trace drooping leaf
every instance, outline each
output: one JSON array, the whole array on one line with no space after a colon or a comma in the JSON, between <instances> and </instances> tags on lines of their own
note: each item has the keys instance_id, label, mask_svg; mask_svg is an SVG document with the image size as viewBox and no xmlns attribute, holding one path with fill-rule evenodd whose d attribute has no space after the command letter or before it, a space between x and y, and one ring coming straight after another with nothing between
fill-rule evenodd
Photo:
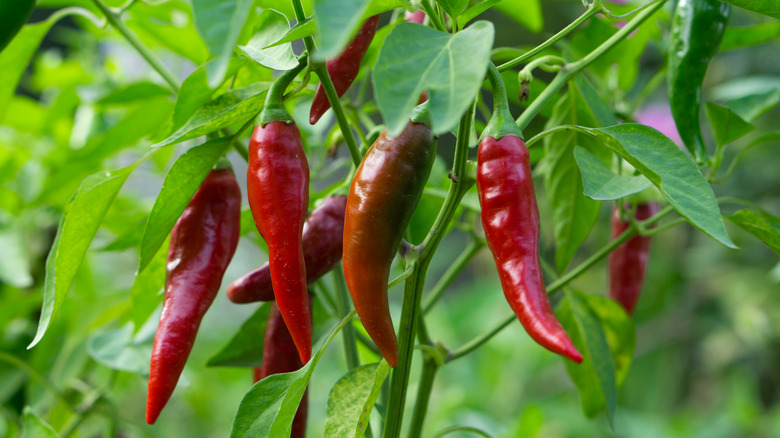
<instances>
[{"instance_id":1,"label":"drooping leaf","mask_svg":"<svg viewBox=\"0 0 780 438\"><path fill-rule=\"evenodd\" d=\"M231 143L231 138L220 138L190 149L177 159L166 176L159 194L151 211L141 241L139 271L143 271L168 235L178 219L209 172Z\"/></svg>"},{"instance_id":2,"label":"drooping leaf","mask_svg":"<svg viewBox=\"0 0 780 438\"><path fill-rule=\"evenodd\" d=\"M723 146L736 140L754 130L754 126L744 120L738 115L727 107L721 106L711 102L707 102L706 107L706 112L715 135L716 144Z\"/></svg>"},{"instance_id":3,"label":"drooping leaf","mask_svg":"<svg viewBox=\"0 0 780 438\"><path fill-rule=\"evenodd\" d=\"M221 83L227 71L228 64L233 53L233 49L241 34L243 28L252 6L252 0L222 0L218 2L207 0L192 0L192 5L196 28L209 48L212 55L216 57L216 62L208 65L207 73L209 86L214 89Z\"/></svg>"},{"instance_id":4,"label":"drooping leaf","mask_svg":"<svg viewBox=\"0 0 780 438\"><path fill-rule=\"evenodd\" d=\"M741 209L730 215L724 217L763 242L773 251L780 256L780 219L767 214L766 212L757 213L748 209Z\"/></svg>"},{"instance_id":5,"label":"drooping leaf","mask_svg":"<svg viewBox=\"0 0 780 438\"><path fill-rule=\"evenodd\" d=\"M332 388L328 400L326 417L323 436L327 438L358 438L362 437L367 427L370 414L377 399L381 388L389 372L390 368L385 360L377 364L369 364L353 369L343 376Z\"/></svg>"},{"instance_id":6,"label":"drooping leaf","mask_svg":"<svg viewBox=\"0 0 780 438\"><path fill-rule=\"evenodd\" d=\"M247 44L238 47L244 54L254 61L264 66L277 70L288 70L297 65L297 61L289 44L279 45L268 48L265 48L284 36L290 29L289 23L284 15L272 10L265 10L259 15L256 25L258 31L250 40Z\"/></svg>"},{"instance_id":7,"label":"drooping leaf","mask_svg":"<svg viewBox=\"0 0 780 438\"><path fill-rule=\"evenodd\" d=\"M725 2L744 9L755 12L775 18L780 19L780 0L726 0Z\"/></svg>"},{"instance_id":8,"label":"drooping leaf","mask_svg":"<svg viewBox=\"0 0 780 438\"><path fill-rule=\"evenodd\" d=\"M616 174L597 157L586 149L578 146L574 151L574 155L581 172L585 195L590 198L596 200L614 200L626 197L632 194L638 193L652 186L652 183L645 177L641 175L636 176L620 175Z\"/></svg>"},{"instance_id":9,"label":"drooping leaf","mask_svg":"<svg viewBox=\"0 0 780 438\"><path fill-rule=\"evenodd\" d=\"M128 372L142 376L148 376L154 332L144 333L134 336L132 325L128 324L120 328L96 333L90 337L87 343L87 352L95 361L112 369Z\"/></svg>"},{"instance_id":10,"label":"drooping leaf","mask_svg":"<svg viewBox=\"0 0 780 438\"><path fill-rule=\"evenodd\" d=\"M271 306L262 304L241 326L225 346L224 346L207 361L206 365L211 366L258 367L262 365L264 338L263 334L265 331Z\"/></svg>"},{"instance_id":11,"label":"drooping leaf","mask_svg":"<svg viewBox=\"0 0 780 438\"><path fill-rule=\"evenodd\" d=\"M385 40L374 67L373 82L376 99L390 135L398 135L406 124L412 110L423 91L428 91L429 112L434 132L438 134L446 132L456 125L462 115L472 103L483 82L493 41L494 31L491 22L478 21L461 32L452 35L411 23L403 23L394 28Z\"/></svg>"},{"instance_id":12,"label":"drooping leaf","mask_svg":"<svg viewBox=\"0 0 780 438\"><path fill-rule=\"evenodd\" d=\"M753 94L749 94L727 102L725 106L746 121L751 123L763 114L780 103L780 87L775 89Z\"/></svg>"},{"instance_id":13,"label":"drooping leaf","mask_svg":"<svg viewBox=\"0 0 780 438\"><path fill-rule=\"evenodd\" d=\"M751 26L731 27L727 27L720 45L719 51L724 51L746 47L755 45L770 41L779 36L780 36L780 22L769 22Z\"/></svg>"}]
</instances>

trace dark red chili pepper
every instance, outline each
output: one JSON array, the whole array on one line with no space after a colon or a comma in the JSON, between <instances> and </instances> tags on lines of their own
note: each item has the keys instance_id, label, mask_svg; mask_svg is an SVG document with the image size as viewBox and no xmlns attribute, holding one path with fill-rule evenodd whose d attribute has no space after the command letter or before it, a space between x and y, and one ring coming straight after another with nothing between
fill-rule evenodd
<instances>
[{"instance_id":1,"label":"dark red chili pepper","mask_svg":"<svg viewBox=\"0 0 780 438\"><path fill-rule=\"evenodd\" d=\"M341 260L345 211L347 198L343 196L334 196L325 199L321 206L313 211L304 224L302 236L302 246L306 269L306 278L307 284L313 283L332 269ZM233 282L227 289L227 295L230 300L236 303L246 303L258 301L270 301L274 299L269 263L266 263L259 268Z\"/></svg>"},{"instance_id":2,"label":"dark red chili pepper","mask_svg":"<svg viewBox=\"0 0 780 438\"><path fill-rule=\"evenodd\" d=\"M262 366L253 369L253 380L257 382L270 375L295 371L303 366L296 349L296 347L279 310L276 303L272 303L264 337L263 361ZM289 438L305 438L308 404L307 390L303 396L292 423L292 432Z\"/></svg>"},{"instance_id":3,"label":"dark red chili pepper","mask_svg":"<svg viewBox=\"0 0 780 438\"><path fill-rule=\"evenodd\" d=\"M360 68L360 64L377 30L380 16L376 15L367 19L353 40L339 56L327 62L326 67L338 96L343 96L357 76ZM310 111L310 123L314 125L331 106L321 84L320 84L316 92Z\"/></svg>"},{"instance_id":4,"label":"dark red chili pepper","mask_svg":"<svg viewBox=\"0 0 780 438\"><path fill-rule=\"evenodd\" d=\"M167 270L163 308L152 351L148 389L146 421L150 424L154 423L173 392L195 340L201 320L216 296L226 269L236 249L239 237L241 198L239 187L230 167L211 171L195 194L172 230L167 262Z\"/></svg>"},{"instance_id":5,"label":"dark red chili pepper","mask_svg":"<svg viewBox=\"0 0 780 438\"><path fill-rule=\"evenodd\" d=\"M494 257L505 297L528 334L541 346L579 363L582 357L553 313L545 288L538 252L540 224L531 171L529 153L509 112L505 90L497 70L491 65L490 78L494 88L494 113L483 135L478 151L476 180L481 208L481 219L488 245Z\"/></svg>"},{"instance_id":6,"label":"dark red chili pepper","mask_svg":"<svg viewBox=\"0 0 780 438\"><path fill-rule=\"evenodd\" d=\"M391 367L395 367L398 360L397 342L388 306L387 287L391 263L400 246L403 234L420 199L435 158L435 145L431 128L421 123L409 122L398 137L390 137L384 131L365 155L352 182L347 202L344 230L343 263L346 282L358 315L365 328Z\"/></svg>"},{"instance_id":7,"label":"dark red chili pepper","mask_svg":"<svg viewBox=\"0 0 780 438\"><path fill-rule=\"evenodd\" d=\"M292 118L284 109L282 98L285 88L307 63L301 62L296 68L287 72L277 80L269 91L264 108L253 131L249 146L249 163L247 177L247 186L249 203L256 226L268 245L270 273L276 302L295 342L302 361L307 363L311 354L311 327L301 235L308 204L309 167L304 152L300 133Z\"/></svg>"},{"instance_id":8,"label":"dark red chili pepper","mask_svg":"<svg viewBox=\"0 0 780 438\"><path fill-rule=\"evenodd\" d=\"M609 296L621 304L630 315L633 311L642 289L648 257L650 244L650 237L636 235L613 251L609 257ZM645 220L657 214L660 208L657 202L638 203L634 216L638 220ZM612 239L616 238L628 228L629 223L621 220L619 207L615 204L613 208L612 221Z\"/></svg>"}]
</instances>

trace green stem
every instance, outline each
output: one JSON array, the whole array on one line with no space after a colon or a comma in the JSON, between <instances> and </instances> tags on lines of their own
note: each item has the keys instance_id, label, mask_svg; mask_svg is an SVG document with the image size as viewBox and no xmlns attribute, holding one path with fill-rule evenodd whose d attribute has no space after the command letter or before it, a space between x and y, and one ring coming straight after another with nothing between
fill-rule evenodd
<instances>
[{"instance_id":1,"label":"green stem","mask_svg":"<svg viewBox=\"0 0 780 438\"><path fill-rule=\"evenodd\" d=\"M447 359L447 363L464 356L477 349L501 331L516 319L516 317L513 313L510 318L505 318L488 331L468 342L459 348L451 352Z\"/></svg>"},{"instance_id":2,"label":"green stem","mask_svg":"<svg viewBox=\"0 0 780 438\"><path fill-rule=\"evenodd\" d=\"M461 119L459 127L453 166L450 176L452 182L443 205L430 231L421 245L412 248L407 258L413 270L405 283L403 306L399 331L399 363L393 372L383 437L388 438L396 438L400 436L415 337L420 320L419 316L421 297L427 271L434 252L444 236L448 224L454 215L462 198L474 182L463 178L467 160L469 136L474 109L473 105Z\"/></svg>"},{"instance_id":3,"label":"green stem","mask_svg":"<svg viewBox=\"0 0 780 438\"><path fill-rule=\"evenodd\" d=\"M314 71L319 77L321 84L333 111L340 129L347 145L350 154L354 164L358 166L362 159L358 146L355 140L350 126L332 81L329 75L325 64L321 63L315 67Z\"/></svg>"},{"instance_id":4,"label":"green stem","mask_svg":"<svg viewBox=\"0 0 780 438\"><path fill-rule=\"evenodd\" d=\"M73 410L73 408L64 396L55 386L52 382L22 360L13 355L0 351L0 360L9 364L19 369L35 380L37 380L62 403L71 410Z\"/></svg>"},{"instance_id":5,"label":"green stem","mask_svg":"<svg viewBox=\"0 0 780 438\"><path fill-rule=\"evenodd\" d=\"M294 122L293 118L287 111L284 105L284 94L287 88L292 81L307 65L307 54L303 53L298 59L298 64L291 69L285 72L276 79L267 93L263 109L255 121L257 125L264 126L269 123L277 121L281 121L289 124Z\"/></svg>"},{"instance_id":6,"label":"green stem","mask_svg":"<svg viewBox=\"0 0 780 438\"><path fill-rule=\"evenodd\" d=\"M117 12L113 9L108 7L100 0L93 0L93 2L103 13L108 21L138 52L161 77L167 82L174 92L178 93L180 86L178 79L169 69L146 48L132 31L126 26Z\"/></svg>"},{"instance_id":7,"label":"green stem","mask_svg":"<svg viewBox=\"0 0 780 438\"><path fill-rule=\"evenodd\" d=\"M562 66L560 71L545 89L525 110L517 120L517 124L521 129L525 129L532 119L540 112L542 108L549 100L554 95L575 75L587 67L606 52L621 42L640 25L665 4L666 0L655 0L646 6L648 7L631 20L621 29L583 58L575 62Z\"/></svg>"},{"instance_id":8,"label":"green stem","mask_svg":"<svg viewBox=\"0 0 780 438\"><path fill-rule=\"evenodd\" d=\"M332 271L333 284L335 292L337 312L339 317L343 317L350 311L348 293L344 281L343 271L340 265ZM347 324L342 331L346 359L347 365L350 370L358 367L360 364L357 351L355 330L353 324Z\"/></svg>"},{"instance_id":9,"label":"green stem","mask_svg":"<svg viewBox=\"0 0 780 438\"><path fill-rule=\"evenodd\" d=\"M597 0L590 4L584 13L574 21L568 25L563 29L541 44L530 51L497 67L499 71L505 71L525 62L555 43L573 31L592 16L599 12L603 11L603 5L601 0Z\"/></svg>"},{"instance_id":10,"label":"green stem","mask_svg":"<svg viewBox=\"0 0 780 438\"><path fill-rule=\"evenodd\" d=\"M449 267L425 298L423 302L423 314L427 313L440 298L469 261L483 248L484 244L481 240L472 240L467 247Z\"/></svg>"},{"instance_id":11,"label":"green stem","mask_svg":"<svg viewBox=\"0 0 780 438\"><path fill-rule=\"evenodd\" d=\"M421 435L425 419L435 377L439 367L436 361L432 358L426 358L422 365L422 373L420 379L420 384L417 391L417 397L410 427L409 437L414 438L419 438Z\"/></svg>"},{"instance_id":12,"label":"green stem","mask_svg":"<svg viewBox=\"0 0 780 438\"><path fill-rule=\"evenodd\" d=\"M499 139L507 135L513 135L523 139L522 132L515 124L509 108L505 86L499 72L492 62L488 65L488 75L493 91L493 112L491 117L481 135L482 138L491 137L495 139Z\"/></svg>"},{"instance_id":13,"label":"green stem","mask_svg":"<svg viewBox=\"0 0 780 438\"><path fill-rule=\"evenodd\" d=\"M304 22L307 18L305 14L301 0L291 0L294 11L294 14L297 22L300 23ZM313 53L315 48L314 41L312 36L308 36L303 39L306 50L309 53Z\"/></svg>"},{"instance_id":14,"label":"green stem","mask_svg":"<svg viewBox=\"0 0 780 438\"><path fill-rule=\"evenodd\" d=\"M423 0L420 5L422 10L427 14L430 19L431 23L435 29L444 32L448 31L446 27L437 13L435 5L428 0Z\"/></svg>"}]
</instances>

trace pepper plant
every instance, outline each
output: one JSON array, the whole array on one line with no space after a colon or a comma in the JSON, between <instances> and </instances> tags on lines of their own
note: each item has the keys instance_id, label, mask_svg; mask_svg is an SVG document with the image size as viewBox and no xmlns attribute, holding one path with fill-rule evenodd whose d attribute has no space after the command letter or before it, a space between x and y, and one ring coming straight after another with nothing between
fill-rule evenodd
<instances>
[{"instance_id":1,"label":"pepper plant","mask_svg":"<svg viewBox=\"0 0 780 438\"><path fill-rule=\"evenodd\" d=\"M0 335L0 436L140 436L325 437L526 436L633 434L644 402L635 385L653 385L641 363L655 352L648 344L680 341L677 331L652 331L661 317L696 322L696 309L678 305L668 291L685 291L690 297L716 296L727 310L729 289L701 281L718 273L686 274L684 261L715 253L720 265L752 265L750 288L770 291L780 240L777 191L762 190L778 165L769 146L778 144L779 65L764 53L776 54L780 16L770 1L669 0L553 3L536 0L190 0L39 0L31 14L31 2L4 2L0 9ZM734 349L777 344L778 305L755 305L751 314L760 335ZM736 435L761 434L780 418L775 390L746 398L772 415L734 425ZM686 427L659 426L658 436L684 436L711 421L705 414ZM777 356L768 354L756 374L772 383ZM706 349L709 338L689 324L687 341ZM502 403L470 406L463 394ZM572 417L570 401L582 410Z\"/></svg>"}]
</instances>

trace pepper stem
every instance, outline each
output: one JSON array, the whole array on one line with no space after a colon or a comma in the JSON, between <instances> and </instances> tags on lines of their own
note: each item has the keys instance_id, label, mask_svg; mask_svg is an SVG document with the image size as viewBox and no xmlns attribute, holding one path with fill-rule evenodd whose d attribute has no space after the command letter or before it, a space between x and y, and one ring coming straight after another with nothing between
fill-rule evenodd
<instances>
[{"instance_id":1,"label":"pepper stem","mask_svg":"<svg viewBox=\"0 0 780 438\"><path fill-rule=\"evenodd\" d=\"M307 55L305 52L298 60L298 65L279 76L268 91L263 109L256 120L256 125L263 126L271 122L278 121L282 121L288 124L294 123L293 119L284 106L284 93L291 82L307 65Z\"/></svg>"},{"instance_id":2,"label":"pepper stem","mask_svg":"<svg viewBox=\"0 0 780 438\"><path fill-rule=\"evenodd\" d=\"M491 62L488 69L488 75L493 91L493 114L486 127L482 133L481 138L490 137L499 139L506 135L513 135L523 139L522 131L515 123L510 111L505 87L499 72L495 65Z\"/></svg>"}]
</instances>

